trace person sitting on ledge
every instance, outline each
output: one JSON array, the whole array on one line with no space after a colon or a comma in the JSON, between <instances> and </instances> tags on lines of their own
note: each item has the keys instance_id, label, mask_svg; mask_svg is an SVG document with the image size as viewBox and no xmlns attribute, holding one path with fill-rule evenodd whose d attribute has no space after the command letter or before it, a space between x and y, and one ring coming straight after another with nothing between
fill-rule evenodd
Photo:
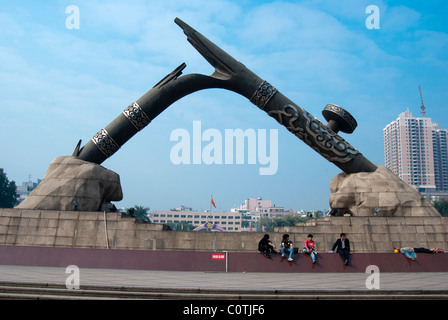
<instances>
[{"instance_id":1,"label":"person sitting on ledge","mask_svg":"<svg viewBox=\"0 0 448 320\"><path fill-rule=\"evenodd\" d=\"M350 243L348 238L346 238L346 234L345 233L341 233L339 239L337 239L333 246L331 250L340 254L343 260L345 265L347 265L349 261L350 247ZM334 250L337 248L337 251Z\"/></svg>"},{"instance_id":2,"label":"person sitting on ledge","mask_svg":"<svg viewBox=\"0 0 448 320\"><path fill-rule=\"evenodd\" d=\"M312 261L313 265L316 261L316 254L317 254L315 250L315 242L313 239L313 235L308 233L307 240L305 240L305 246L303 250L303 254L304 253L310 254Z\"/></svg>"},{"instance_id":3,"label":"person sitting on ledge","mask_svg":"<svg viewBox=\"0 0 448 320\"><path fill-rule=\"evenodd\" d=\"M278 252L276 251L275 250L275 246L271 241L269 238L269 234L265 234L263 238L259 241L258 248L259 252L264 253L266 257L270 258L270 254L271 252L275 254Z\"/></svg>"},{"instance_id":4,"label":"person sitting on ledge","mask_svg":"<svg viewBox=\"0 0 448 320\"><path fill-rule=\"evenodd\" d=\"M293 261L292 257L294 252L293 244L292 241L289 240L289 234L284 234L283 237L282 241L280 245L280 250L282 254L282 255L280 256L285 257L285 251L288 252L289 252L289 256L288 260L289 262Z\"/></svg>"}]
</instances>

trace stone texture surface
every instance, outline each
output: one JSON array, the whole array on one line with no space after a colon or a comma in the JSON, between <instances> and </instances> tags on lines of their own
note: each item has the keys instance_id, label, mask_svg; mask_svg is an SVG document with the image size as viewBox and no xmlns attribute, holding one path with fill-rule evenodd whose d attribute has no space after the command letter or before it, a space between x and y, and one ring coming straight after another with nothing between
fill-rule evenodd
<instances>
[{"instance_id":1,"label":"stone texture surface","mask_svg":"<svg viewBox=\"0 0 448 320\"><path fill-rule=\"evenodd\" d=\"M0 209L0 245L40 246L82 248L115 249L138 250L158 250L231 251L256 252L258 243L265 233L259 232L196 232L170 231L162 224L140 224L133 218L118 213L49 211L45 210ZM308 234L313 233L318 252L329 251L341 232L345 232L350 240L352 250L356 253L381 252L392 252L394 247L435 247L448 249L448 217L327 217L319 219L312 219L292 227L279 228L274 232L269 232L271 240L278 246L284 233L289 233L295 247L302 248Z\"/></svg>"},{"instance_id":2,"label":"stone texture surface","mask_svg":"<svg viewBox=\"0 0 448 320\"><path fill-rule=\"evenodd\" d=\"M71 156L61 156L53 160L49 166L43 180L17 208L22 209L53 210L60 210L69 211L74 210L74 200L78 205L77 211L97 211L101 210L103 205L113 201L120 201L123 197L119 175L105 168L100 165L84 161Z\"/></svg>"},{"instance_id":3,"label":"stone texture surface","mask_svg":"<svg viewBox=\"0 0 448 320\"><path fill-rule=\"evenodd\" d=\"M352 216L374 216L375 209L379 209L377 216L432 216L436 217L440 216L436 209L413 187L404 182L390 170L384 166L378 165L378 169L374 172L370 173L359 173L351 174L341 173L335 177L330 182L330 187L331 193L329 201L331 208L344 209L339 210L342 214L348 210Z\"/></svg>"},{"instance_id":4,"label":"stone texture surface","mask_svg":"<svg viewBox=\"0 0 448 320\"><path fill-rule=\"evenodd\" d=\"M437 216L431 217L363 217L343 216L345 217L327 217L320 219L314 219L292 227L284 227L277 230L283 232L293 234L295 239L306 237L307 232L314 234L314 239L319 245L320 250L330 250L332 245L342 232L346 233L350 241L353 252L392 252L395 247L418 247L435 248L433 247L448 249L448 217Z\"/></svg>"}]
</instances>

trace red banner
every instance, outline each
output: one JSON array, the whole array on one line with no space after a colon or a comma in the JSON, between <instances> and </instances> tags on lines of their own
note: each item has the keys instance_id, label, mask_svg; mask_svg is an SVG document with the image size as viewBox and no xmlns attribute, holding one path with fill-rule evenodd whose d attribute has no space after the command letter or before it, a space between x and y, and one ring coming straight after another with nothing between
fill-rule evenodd
<instances>
[{"instance_id":1,"label":"red banner","mask_svg":"<svg viewBox=\"0 0 448 320\"><path fill-rule=\"evenodd\" d=\"M212 260L225 260L225 254L212 254Z\"/></svg>"}]
</instances>

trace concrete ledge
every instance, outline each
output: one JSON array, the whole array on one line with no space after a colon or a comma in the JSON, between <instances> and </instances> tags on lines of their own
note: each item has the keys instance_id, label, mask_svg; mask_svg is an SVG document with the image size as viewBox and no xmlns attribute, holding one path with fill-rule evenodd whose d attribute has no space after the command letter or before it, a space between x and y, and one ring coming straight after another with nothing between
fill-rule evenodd
<instances>
[{"instance_id":1,"label":"concrete ledge","mask_svg":"<svg viewBox=\"0 0 448 320\"><path fill-rule=\"evenodd\" d=\"M38 246L79 248L127 250L196 251L214 251L253 252L257 250L257 244L264 234L263 232L202 232L170 231L162 224L141 224L134 218L118 213L86 212L73 212L17 209L0 209L0 245L11 246ZM448 248L448 217L326 217L318 220L313 219L294 226L278 228L273 232L269 232L272 241L278 246L284 233L289 233L295 247L302 248L308 233L313 233L317 248L321 252L329 251L341 232L345 232L350 240L352 251L358 253L375 253L392 252L394 247L405 247Z\"/></svg>"},{"instance_id":2,"label":"concrete ledge","mask_svg":"<svg viewBox=\"0 0 448 320\"><path fill-rule=\"evenodd\" d=\"M312 264L309 256L301 253L294 255L294 262L289 262L278 255L273 255L272 260L257 252L227 252L227 262L225 252L171 251L157 251L133 250L73 248L24 246L0 246L0 265L7 265L50 267L65 267L73 265L83 268L178 271L229 272L361 272L365 273L367 267L373 265L378 267L381 272L448 272L448 254L418 254L416 261L411 261L401 254L387 253L358 253L350 255L350 262L348 266L344 265L339 254L327 253L318 254L316 264ZM216 254L220 254L222 259L216 260Z\"/></svg>"}]
</instances>

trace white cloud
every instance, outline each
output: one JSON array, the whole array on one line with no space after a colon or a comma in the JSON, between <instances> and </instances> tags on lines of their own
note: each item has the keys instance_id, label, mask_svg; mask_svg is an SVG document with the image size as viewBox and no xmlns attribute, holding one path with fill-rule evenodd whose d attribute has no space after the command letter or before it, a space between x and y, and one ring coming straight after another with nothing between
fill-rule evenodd
<instances>
[{"instance_id":1,"label":"white cloud","mask_svg":"<svg viewBox=\"0 0 448 320\"><path fill-rule=\"evenodd\" d=\"M414 28L424 20L420 13L407 7L389 7L378 1L381 12L381 28L378 32L365 29L367 0L282 2L259 4L235 1L110 1L106 2L77 0L81 16L81 30L65 29L65 12L34 21L30 12L38 15L40 11L26 7L13 13L0 13L0 99L1 117L10 121L0 128L0 146L12 151L2 155L2 163L19 172L33 166L44 172L53 156L70 153L80 137L85 141L114 118L126 107L182 62L188 63L184 73L210 73L214 70L187 41L182 31L172 20L179 17L217 44L260 76L279 88L281 92L319 118L320 112L327 102L339 104L352 112L360 124L356 132L347 139L364 153L382 154L381 136L377 137L387 119L396 117L396 110L411 102L410 89L421 75L432 84L423 83L429 106L446 100L441 92L432 102L430 88L446 85L446 33ZM271 186L285 185L281 181L288 181L288 188L294 188L296 181L313 179L322 187L307 191L318 193L326 204L328 180L339 171L324 160L245 99L232 93L219 90L209 90L186 97L161 114L150 126L127 143L106 165L121 174L125 197L132 204L147 196L142 185L152 178L151 200L160 208L178 205L165 198L162 191L169 193L175 183L181 192L191 183L188 178L202 177L204 183L188 195L198 203L193 192L206 193L216 181L209 176L219 176L220 184L230 188L240 177L257 182L247 187L239 186L236 196L243 194L247 188L282 197L282 192ZM169 132L179 127L188 128L194 120L202 120L204 128L280 128L279 172L276 176L259 180L257 167L246 172L240 167L185 167L173 169L169 162ZM305 172L287 171L296 166L309 168ZM14 131L14 137L5 142L3 137Z\"/></svg>"},{"instance_id":2,"label":"white cloud","mask_svg":"<svg viewBox=\"0 0 448 320\"><path fill-rule=\"evenodd\" d=\"M6 37L20 37L24 35L24 31L20 24L18 23L8 14L0 12L0 31L1 29L0 37L0 41Z\"/></svg>"},{"instance_id":3,"label":"white cloud","mask_svg":"<svg viewBox=\"0 0 448 320\"><path fill-rule=\"evenodd\" d=\"M401 5L395 6L386 8L385 10L381 12L381 30L388 32L401 32L411 28L414 29L417 27L421 17L420 13L408 7Z\"/></svg>"}]
</instances>

